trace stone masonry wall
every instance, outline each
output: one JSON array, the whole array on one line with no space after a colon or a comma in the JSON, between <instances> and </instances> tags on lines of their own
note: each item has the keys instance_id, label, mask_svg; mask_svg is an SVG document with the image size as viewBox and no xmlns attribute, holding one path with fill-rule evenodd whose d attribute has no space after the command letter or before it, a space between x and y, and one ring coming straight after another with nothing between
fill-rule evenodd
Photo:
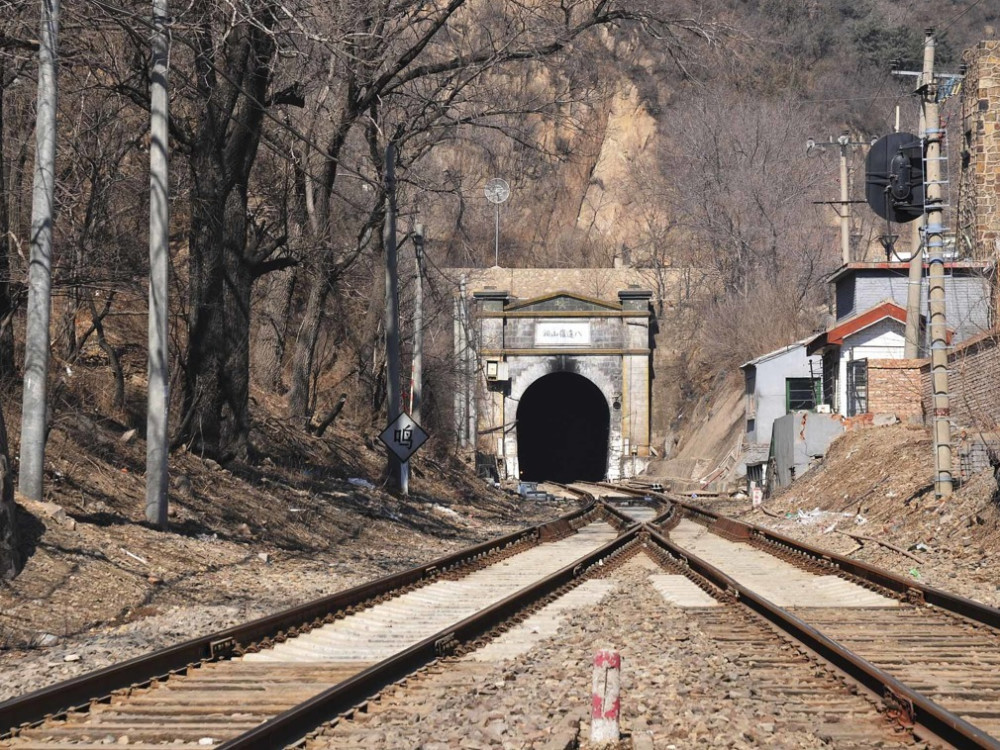
<instances>
[{"instance_id":1,"label":"stone masonry wall","mask_svg":"<svg viewBox=\"0 0 1000 750\"><path fill-rule=\"evenodd\" d=\"M960 431L965 428L981 431L996 431L1000 425L1000 345L1000 331L994 331L963 343L949 354L949 403L953 427ZM921 370L924 414L933 414L930 367L928 362Z\"/></svg>"},{"instance_id":2,"label":"stone masonry wall","mask_svg":"<svg viewBox=\"0 0 1000 750\"><path fill-rule=\"evenodd\" d=\"M923 413L922 390L923 385L922 368L927 360L919 359L869 359L868 364L868 412L874 415L893 414L902 421L907 421L912 418L922 418Z\"/></svg>"},{"instance_id":3,"label":"stone masonry wall","mask_svg":"<svg viewBox=\"0 0 1000 750\"><path fill-rule=\"evenodd\" d=\"M958 205L959 209L958 224L959 252L972 254L975 259L992 260L998 256L1000 235L1000 135L1000 40L987 40L966 51L963 58L968 67L962 91L962 132L960 143L952 145L952 158L960 156L962 167L959 184Z\"/></svg>"}]
</instances>

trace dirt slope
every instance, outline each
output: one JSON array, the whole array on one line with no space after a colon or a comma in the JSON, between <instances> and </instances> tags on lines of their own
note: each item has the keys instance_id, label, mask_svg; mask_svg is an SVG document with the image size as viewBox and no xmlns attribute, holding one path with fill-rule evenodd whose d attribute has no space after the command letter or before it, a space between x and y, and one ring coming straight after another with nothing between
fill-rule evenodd
<instances>
[{"instance_id":1,"label":"dirt slope","mask_svg":"<svg viewBox=\"0 0 1000 750\"><path fill-rule=\"evenodd\" d=\"M441 465L428 456L414 458L410 499L398 499L377 486L384 464L384 451L362 431L345 425L321 440L260 413L254 442L269 449L262 465L229 471L183 451L171 456L170 531L158 531L143 524L145 444L111 421L78 413L61 417L48 443L45 504L19 500L19 526L29 561L16 580L0 586L0 700L75 674L299 603L434 558L450 551L565 512L574 504L565 501L533 502L496 493L457 465Z\"/></svg>"},{"instance_id":2,"label":"dirt slope","mask_svg":"<svg viewBox=\"0 0 1000 750\"><path fill-rule=\"evenodd\" d=\"M829 549L880 565L929 585L950 590L994 606L1000 605L1000 509L996 498L997 484L989 470L976 475L947 501L935 498L933 487L933 455L930 435L926 429L898 425L858 430L844 434L833 443L823 463L764 505L765 512L743 510L748 520L795 536L808 538Z\"/></svg>"}]
</instances>

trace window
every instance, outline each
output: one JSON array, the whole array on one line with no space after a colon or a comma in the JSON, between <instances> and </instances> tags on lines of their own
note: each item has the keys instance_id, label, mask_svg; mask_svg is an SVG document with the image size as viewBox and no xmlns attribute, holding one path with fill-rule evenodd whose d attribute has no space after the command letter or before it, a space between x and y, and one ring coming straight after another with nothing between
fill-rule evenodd
<instances>
[{"instance_id":1,"label":"window","mask_svg":"<svg viewBox=\"0 0 1000 750\"><path fill-rule=\"evenodd\" d=\"M786 409L789 413L798 410L813 410L818 402L819 379L809 378L786 378Z\"/></svg>"},{"instance_id":2,"label":"window","mask_svg":"<svg viewBox=\"0 0 1000 750\"><path fill-rule=\"evenodd\" d=\"M847 363L846 385L847 391L847 417L867 413L868 409L867 376L868 378L867 359L859 359Z\"/></svg>"},{"instance_id":3,"label":"window","mask_svg":"<svg viewBox=\"0 0 1000 750\"><path fill-rule=\"evenodd\" d=\"M749 435L755 433L755 419L748 419L746 422L746 433Z\"/></svg>"}]
</instances>

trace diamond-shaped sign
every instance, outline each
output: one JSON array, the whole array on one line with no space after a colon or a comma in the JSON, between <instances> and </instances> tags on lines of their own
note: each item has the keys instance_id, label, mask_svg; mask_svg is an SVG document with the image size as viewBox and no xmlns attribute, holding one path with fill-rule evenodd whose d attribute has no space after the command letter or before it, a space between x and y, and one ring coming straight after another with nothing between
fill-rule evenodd
<instances>
[{"instance_id":1,"label":"diamond-shaped sign","mask_svg":"<svg viewBox=\"0 0 1000 750\"><path fill-rule=\"evenodd\" d=\"M409 415L403 412L379 435L379 439L398 457L400 461L405 462L425 443L429 436Z\"/></svg>"}]
</instances>

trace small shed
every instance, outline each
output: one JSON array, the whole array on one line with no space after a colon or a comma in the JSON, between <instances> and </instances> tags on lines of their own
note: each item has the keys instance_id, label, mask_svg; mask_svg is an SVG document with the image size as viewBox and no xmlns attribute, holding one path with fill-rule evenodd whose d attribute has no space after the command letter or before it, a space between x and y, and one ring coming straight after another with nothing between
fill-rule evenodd
<instances>
[{"instance_id":1,"label":"small shed","mask_svg":"<svg viewBox=\"0 0 1000 750\"><path fill-rule=\"evenodd\" d=\"M774 464L774 475L769 481L772 487L786 487L811 468L818 459L825 455L830 443L844 431L844 425L838 415L822 414L812 412L800 411L783 416L774 423L772 448Z\"/></svg>"},{"instance_id":2,"label":"small shed","mask_svg":"<svg viewBox=\"0 0 1000 750\"><path fill-rule=\"evenodd\" d=\"M831 328L808 341L806 348L809 354L819 354L822 358L823 390L822 400L832 411L848 417L868 412L867 381L867 359L902 359L904 355L906 310L893 300L884 300L867 310L840 320Z\"/></svg>"},{"instance_id":3,"label":"small shed","mask_svg":"<svg viewBox=\"0 0 1000 750\"><path fill-rule=\"evenodd\" d=\"M762 484L766 481L766 465L769 457L773 422L792 411L813 409L819 402L821 391L821 359L817 356L810 356L806 350L808 338L756 358L741 365L745 380L745 430L740 467L748 478Z\"/></svg>"},{"instance_id":4,"label":"small shed","mask_svg":"<svg viewBox=\"0 0 1000 750\"><path fill-rule=\"evenodd\" d=\"M818 403L821 367L820 357L807 355L806 346L812 339L805 339L768 353L741 365L745 380L746 408L746 443L769 445L771 437L771 427L774 420L792 411L800 409L812 409Z\"/></svg>"}]
</instances>

